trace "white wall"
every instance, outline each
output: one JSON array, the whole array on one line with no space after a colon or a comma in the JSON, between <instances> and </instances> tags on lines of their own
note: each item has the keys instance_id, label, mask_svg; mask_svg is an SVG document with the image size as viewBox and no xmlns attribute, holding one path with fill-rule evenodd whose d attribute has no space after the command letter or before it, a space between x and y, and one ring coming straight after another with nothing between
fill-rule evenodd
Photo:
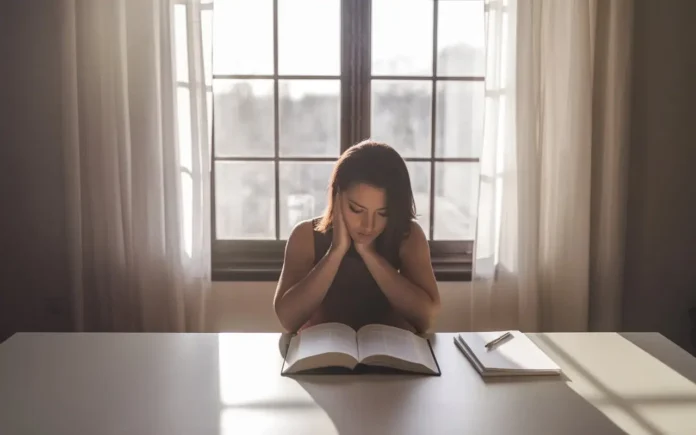
<instances>
[{"instance_id":1,"label":"white wall","mask_svg":"<svg viewBox=\"0 0 696 435\"><path fill-rule=\"evenodd\" d=\"M272 301L275 289L275 282L215 282L213 286L211 297L208 302L207 321L207 327L209 331L278 332L282 329L276 318L272 305ZM442 309L439 317L433 329L437 331L464 331L468 322L469 293L469 284L462 282L443 282L438 284L442 302Z\"/></svg>"}]
</instances>

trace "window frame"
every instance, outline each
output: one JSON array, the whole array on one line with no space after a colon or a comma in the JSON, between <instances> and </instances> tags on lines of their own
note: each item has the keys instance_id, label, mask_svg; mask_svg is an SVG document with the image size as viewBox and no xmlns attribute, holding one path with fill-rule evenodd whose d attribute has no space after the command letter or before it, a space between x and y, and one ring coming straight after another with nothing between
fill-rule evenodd
<instances>
[{"instance_id":1,"label":"window frame","mask_svg":"<svg viewBox=\"0 0 696 435\"><path fill-rule=\"evenodd\" d=\"M480 158L453 158L435 157L435 149L437 105L437 81L484 81L484 76L437 76L438 3L442 0L433 0L433 75L417 76L371 75L371 1L357 0L341 0L340 60L341 66L340 75L288 75L278 74L278 0L273 0L273 74L258 75L252 74L213 74L213 79L272 79L274 91L274 157L215 157L215 135L213 131L211 149L211 236L212 281L278 281L283 264L286 240L280 240L280 207L279 170L280 162L335 162L338 157L281 157L279 153L279 80L308 80L327 79L340 80L340 154L352 145L370 137L371 89L371 80L415 80L432 82L431 133L431 157L403 158L407 161L430 162L430 227L423 229L428 232L433 270L438 281L471 281L474 240L433 240L435 205L435 164L439 162L457 162L478 163ZM218 240L216 234L215 167L217 161L263 161L274 162L276 240ZM359 34L362 38L349 38L354 34ZM215 113L213 104L213 130Z\"/></svg>"}]
</instances>

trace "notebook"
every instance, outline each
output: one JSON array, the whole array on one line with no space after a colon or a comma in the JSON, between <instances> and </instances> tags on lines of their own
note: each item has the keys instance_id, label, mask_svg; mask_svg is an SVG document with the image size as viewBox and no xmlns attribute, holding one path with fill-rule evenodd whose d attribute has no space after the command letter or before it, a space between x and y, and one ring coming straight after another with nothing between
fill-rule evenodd
<instances>
[{"instance_id":1,"label":"notebook","mask_svg":"<svg viewBox=\"0 0 696 435\"><path fill-rule=\"evenodd\" d=\"M408 373L440 376L441 372L429 341L408 331L390 326L377 324L367 325L356 331L347 325L339 323L325 323L307 328L291 338L285 358L281 375L298 374L333 374L348 373L352 374L371 373Z\"/></svg>"},{"instance_id":2,"label":"notebook","mask_svg":"<svg viewBox=\"0 0 696 435\"><path fill-rule=\"evenodd\" d=\"M523 333L519 331L489 331L487 332L476 332L462 333L454 337L455 344L466 356L478 372L485 377L493 376L544 375L559 375L561 371L560 367ZM485 345L489 342L501 336L507 332L511 332L512 337L489 349Z\"/></svg>"}]
</instances>

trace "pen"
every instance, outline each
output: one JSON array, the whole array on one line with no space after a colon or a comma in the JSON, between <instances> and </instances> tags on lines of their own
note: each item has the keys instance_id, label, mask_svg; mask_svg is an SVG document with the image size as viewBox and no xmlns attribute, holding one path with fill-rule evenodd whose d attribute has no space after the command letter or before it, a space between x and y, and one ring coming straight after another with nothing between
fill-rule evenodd
<instances>
[{"instance_id":1,"label":"pen","mask_svg":"<svg viewBox=\"0 0 696 435\"><path fill-rule=\"evenodd\" d=\"M485 347L489 350L503 341L514 336L509 332L506 332L506 333L495 339L485 344Z\"/></svg>"}]
</instances>

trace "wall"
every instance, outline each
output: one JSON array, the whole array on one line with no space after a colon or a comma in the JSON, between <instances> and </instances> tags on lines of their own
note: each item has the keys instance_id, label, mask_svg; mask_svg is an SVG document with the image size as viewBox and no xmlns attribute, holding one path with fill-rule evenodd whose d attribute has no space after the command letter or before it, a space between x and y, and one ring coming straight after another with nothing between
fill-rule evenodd
<instances>
[{"instance_id":1,"label":"wall","mask_svg":"<svg viewBox=\"0 0 696 435\"><path fill-rule=\"evenodd\" d=\"M696 305L696 165L696 28L696 2L668 0L652 1L640 0L635 3L631 150L629 177L629 191L623 325L626 330L659 331L685 348L689 348L687 308Z\"/></svg>"},{"instance_id":2,"label":"wall","mask_svg":"<svg viewBox=\"0 0 696 435\"><path fill-rule=\"evenodd\" d=\"M60 46L58 20L59 2L42 0L3 0L0 15L0 340L16 331L63 330L69 327L65 294L67 287L67 271L64 259L65 242L62 161L60 142Z\"/></svg>"},{"instance_id":3,"label":"wall","mask_svg":"<svg viewBox=\"0 0 696 435\"><path fill-rule=\"evenodd\" d=\"M281 331L282 329L276 318L272 305L272 301L275 290L275 282L215 282L213 286L211 298L208 302L207 318L208 322L207 329L213 331ZM459 331L466 330L468 322L469 293L464 287L468 284L459 282L443 282L438 285L441 297L442 310L433 330L438 331Z\"/></svg>"}]
</instances>

